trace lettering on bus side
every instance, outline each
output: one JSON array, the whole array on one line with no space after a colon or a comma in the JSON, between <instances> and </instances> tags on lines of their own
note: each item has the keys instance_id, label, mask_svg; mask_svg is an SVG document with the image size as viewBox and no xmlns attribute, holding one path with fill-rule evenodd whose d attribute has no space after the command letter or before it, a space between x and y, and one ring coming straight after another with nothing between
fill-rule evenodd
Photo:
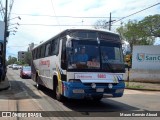
<instances>
[{"instance_id":1,"label":"lettering on bus side","mask_svg":"<svg viewBox=\"0 0 160 120\"><path fill-rule=\"evenodd\" d=\"M39 64L40 66L44 65L50 67L50 60L40 60Z\"/></svg>"}]
</instances>

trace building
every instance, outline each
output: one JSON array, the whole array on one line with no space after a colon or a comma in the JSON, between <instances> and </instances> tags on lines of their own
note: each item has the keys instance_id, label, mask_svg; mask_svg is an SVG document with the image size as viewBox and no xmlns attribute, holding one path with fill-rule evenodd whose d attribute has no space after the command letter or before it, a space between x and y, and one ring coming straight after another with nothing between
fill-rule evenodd
<instances>
[{"instance_id":1,"label":"building","mask_svg":"<svg viewBox=\"0 0 160 120\"><path fill-rule=\"evenodd\" d=\"M19 51L18 54L18 61L23 61L25 58L27 51Z\"/></svg>"},{"instance_id":2,"label":"building","mask_svg":"<svg viewBox=\"0 0 160 120\"><path fill-rule=\"evenodd\" d=\"M30 43L32 44L29 44L28 51L29 52L34 48L35 44L34 43Z\"/></svg>"}]
</instances>

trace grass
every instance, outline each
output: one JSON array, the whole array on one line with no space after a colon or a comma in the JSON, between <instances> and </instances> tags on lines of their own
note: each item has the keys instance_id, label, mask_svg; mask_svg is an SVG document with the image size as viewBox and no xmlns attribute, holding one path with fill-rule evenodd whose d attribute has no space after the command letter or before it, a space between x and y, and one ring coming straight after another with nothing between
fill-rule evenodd
<instances>
[{"instance_id":1,"label":"grass","mask_svg":"<svg viewBox=\"0 0 160 120\"><path fill-rule=\"evenodd\" d=\"M141 85L134 85L134 83L130 83L126 82L126 84L125 82L126 88L130 88L139 89L143 89L145 87Z\"/></svg>"}]
</instances>

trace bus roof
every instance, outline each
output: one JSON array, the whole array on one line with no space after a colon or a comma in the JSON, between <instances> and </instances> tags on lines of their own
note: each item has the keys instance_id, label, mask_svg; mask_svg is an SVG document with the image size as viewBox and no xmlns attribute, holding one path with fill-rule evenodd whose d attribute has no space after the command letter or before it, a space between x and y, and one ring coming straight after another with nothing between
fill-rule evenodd
<instances>
[{"instance_id":1,"label":"bus roof","mask_svg":"<svg viewBox=\"0 0 160 120\"><path fill-rule=\"evenodd\" d=\"M71 31L85 30L88 31L103 32L112 34L119 35L116 33L105 29L101 29L87 28L69 28L71 29L66 29L62 31L53 37L43 42L36 46L31 50L33 50L43 44L52 39L57 37L58 36L59 36L64 33Z\"/></svg>"}]
</instances>

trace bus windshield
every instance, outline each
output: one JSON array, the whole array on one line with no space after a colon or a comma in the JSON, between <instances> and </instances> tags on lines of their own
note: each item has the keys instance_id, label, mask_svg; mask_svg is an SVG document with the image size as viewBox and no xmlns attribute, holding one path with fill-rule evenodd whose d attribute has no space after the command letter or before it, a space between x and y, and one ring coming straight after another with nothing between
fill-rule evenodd
<instances>
[{"instance_id":1,"label":"bus windshield","mask_svg":"<svg viewBox=\"0 0 160 120\"><path fill-rule=\"evenodd\" d=\"M72 43L72 47L68 48L67 52L68 64L68 69L104 69L109 68L107 69L112 69L112 64L122 64L123 62L120 45L116 45L112 43L113 44L109 44L106 42L102 42L102 44L98 45L97 41L90 40L80 40L82 41L73 40Z\"/></svg>"}]
</instances>

